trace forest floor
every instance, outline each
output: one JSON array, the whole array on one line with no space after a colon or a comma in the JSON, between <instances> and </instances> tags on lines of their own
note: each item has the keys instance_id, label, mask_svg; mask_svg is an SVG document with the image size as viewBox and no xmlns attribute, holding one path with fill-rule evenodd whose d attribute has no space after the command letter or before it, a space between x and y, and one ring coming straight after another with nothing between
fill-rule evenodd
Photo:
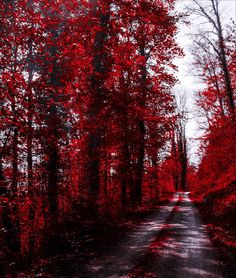
<instances>
[{"instance_id":1,"label":"forest floor","mask_svg":"<svg viewBox=\"0 0 236 278\"><path fill-rule=\"evenodd\" d=\"M224 261L221 260L216 248L212 245L207 232L207 227L203 222L199 213L194 204L189 198L187 193L175 193L172 200L167 203L161 204L158 209L142 214L130 221L129 225L122 225L119 227L107 227L95 225L92 229L91 226L78 227L79 233L75 232L76 228L73 224L72 232L62 232L67 238L67 242L62 249L63 243L58 238L54 245L60 247L60 250L53 250L54 254L48 249L48 258L39 261L31 268L30 273L34 277L79 277L83 278L104 277L128 277L132 278L155 277L175 278L204 277L235 277L232 272L227 274L222 272L225 268ZM22 272L18 277L33 277ZM69 231L68 224L65 228Z\"/></svg>"}]
</instances>

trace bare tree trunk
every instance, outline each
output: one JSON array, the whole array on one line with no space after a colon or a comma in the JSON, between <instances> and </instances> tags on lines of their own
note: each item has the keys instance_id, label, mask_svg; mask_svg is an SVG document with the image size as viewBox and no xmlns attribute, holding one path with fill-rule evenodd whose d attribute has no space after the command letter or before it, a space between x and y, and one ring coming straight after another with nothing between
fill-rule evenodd
<instances>
[{"instance_id":1,"label":"bare tree trunk","mask_svg":"<svg viewBox=\"0 0 236 278\"><path fill-rule=\"evenodd\" d=\"M216 90L219 103L221 112L221 116L224 117L225 117L224 107L223 104L223 100L222 98L220 89L216 73L214 67L212 67L213 73L213 75L210 70L210 69L208 70L209 74L213 80L213 82L215 86Z\"/></svg>"},{"instance_id":2,"label":"bare tree trunk","mask_svg":"<svg viewBox=\"0 0 236 278\"><path fill-rule=\"evenodd\" d=\"M234 115L235 111L235 107L233 93L231 82L231 78L230 75L227 61L226 57L225 44L223 35L222 26L219 10L218 6L219 4L218 0L214 1L215 0L211 0L212 2L213 9L216 17L217 23L218 40L220 52L220 58L222 66L222 68L224 76L226 90L228 98L229 105L229 109L232 116Z\"/></svg>"}]
</instances>

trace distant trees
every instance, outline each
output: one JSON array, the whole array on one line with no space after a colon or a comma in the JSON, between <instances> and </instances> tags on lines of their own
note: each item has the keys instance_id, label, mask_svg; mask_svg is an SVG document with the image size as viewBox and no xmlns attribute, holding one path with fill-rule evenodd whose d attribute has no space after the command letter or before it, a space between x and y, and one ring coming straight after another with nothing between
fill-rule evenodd
<instances>
[{"instance_id":1,"label":"distant trees","mask_svg":"<svg viewBox=\"0 0 236 278\"><path fill-rule=\"evenodd\" d=\"M181 91L176 91L175 96L175 109L174 113L175 117L175 121L173 121L169 134L170 141L169 142L170 151L168 154L167 159L162 162L161 169L161 186L164 191L169 183L169 190L173 189L177 191L185 191L189 189L188 182L188 176L189 162L186 133L186 126L189 119L188 117L187 100L187 92Z\"/></svg>"},{"instance_id":2,"label":"distant trees","mask_svg":"<svg viewBox=\"0 0 236 278\"><path fill-rule=\"evenodd\" d=\"M179 186L178 188L183 190L184 192L187 188L187 181L188 159L187 143L186 134L186 126L188 119L187 102L186 93L182 92L178 92L176 95L177 113L177 117L176 136L177 140L178 152L179 156L178 161L180 164L179 182Z\"/></svg>"}]
</instances>

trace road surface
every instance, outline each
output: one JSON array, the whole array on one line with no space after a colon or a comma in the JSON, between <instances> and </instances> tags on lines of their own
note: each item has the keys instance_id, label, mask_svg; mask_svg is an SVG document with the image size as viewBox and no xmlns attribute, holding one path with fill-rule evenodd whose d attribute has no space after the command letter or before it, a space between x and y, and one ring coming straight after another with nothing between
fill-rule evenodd
<instances>
[{"instance_id":1,"label":"road surface","mask_svg":"<svg viewBox=\"0 0 236 278\"><path fill-rule=\"evenodd\" d=\"M118 246L117 246L105 256L89 264L83 273L78 273L76 277L89 278L98 277L103 278L108 277L112 278L119 277L137 277L182 278L213 277L218 278L223 277L220 273L219 261L217 259L217 255L210 241L198 211L188 196L188 193L182 193L180 192L175 194L173 200L168 204L161 207L137 227L135 231Z\"/></svg>"}]
</instances>

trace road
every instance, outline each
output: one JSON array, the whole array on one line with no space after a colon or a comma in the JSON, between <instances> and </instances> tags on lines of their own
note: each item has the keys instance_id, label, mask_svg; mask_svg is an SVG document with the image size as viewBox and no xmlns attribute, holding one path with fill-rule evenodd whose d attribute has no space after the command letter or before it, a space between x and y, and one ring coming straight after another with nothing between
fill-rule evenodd
<instances>
[{"instance_id":1,"label":"road","mask_svg":"<svg viewBox=\"0 0 236 278\"><path fill-rule=\"evenodd\" d=\"M121 244L113 249L105 256L89 264L84 272L77 275L77 277L91 278L96 277L104 278L109 277L113 278L118 277L137 277L182 278L213 277L218 278L223 277L220 273L219 263L215 249L213 247L207 234L206 228L202 221L198 211L188 196L188 193L182 193L180 192L175 194L173 200L168 204L160 206L160 208L141 223L132 234L127 237Z\"/></svg>"}]
</instances>

